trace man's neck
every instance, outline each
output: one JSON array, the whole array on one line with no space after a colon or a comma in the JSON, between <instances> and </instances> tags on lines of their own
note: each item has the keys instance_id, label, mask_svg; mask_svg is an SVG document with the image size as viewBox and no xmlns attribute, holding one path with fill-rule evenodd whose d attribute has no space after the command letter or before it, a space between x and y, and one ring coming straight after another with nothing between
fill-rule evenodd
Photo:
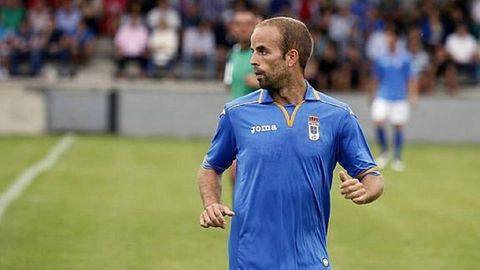
<instances>
[{"instance_id":1,"label":"man's neck","mask_svg":"<svg viewBox=\"0 0 480 270\"><path fill-rule=\"evenodd\" d=\"M302 76L301 80L296 79L292 81L289 85L273 93L272 94L273 99L278 103L282 105L291 104L297 105L304 100L306 89L306 85L305 81Z\"/></svg>"}]
</instances>

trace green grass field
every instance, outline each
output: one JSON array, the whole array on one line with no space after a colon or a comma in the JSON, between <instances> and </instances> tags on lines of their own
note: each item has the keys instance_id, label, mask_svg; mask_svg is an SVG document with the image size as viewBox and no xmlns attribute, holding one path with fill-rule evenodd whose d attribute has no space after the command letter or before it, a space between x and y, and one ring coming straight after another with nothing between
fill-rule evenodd
<instances>
[{"instance_id":1,"label":"green grass field","mask_svg":"<svg viewBox=\"0 0 480 270\"><path fill-rule=\"evenodd\" d=\"M105 270L144 269L227 270L227 230L200 229L197 222L201 207L195 180L196 171L208 146L208 140L154 140L79 136L73 145L50 170L40 175L8 209L0 222L0 269L16 270L21 269L100 269ZM329 249L334 270L361 269L395 270L400 269L439 270L480 269L480 178L477 171L480 166L480 145L449 146L433 145L408 145L405 154L407 169L403 174L385 170L386 191L383 197L373 205L357 206L338 195L338 183L332 191L333 205L329 236ZM23 170L42 158L61 137L0 137L0 194L4 192ZM229 202L230 186L225 185L225 201Z\"/></svg>"}]
</instances>

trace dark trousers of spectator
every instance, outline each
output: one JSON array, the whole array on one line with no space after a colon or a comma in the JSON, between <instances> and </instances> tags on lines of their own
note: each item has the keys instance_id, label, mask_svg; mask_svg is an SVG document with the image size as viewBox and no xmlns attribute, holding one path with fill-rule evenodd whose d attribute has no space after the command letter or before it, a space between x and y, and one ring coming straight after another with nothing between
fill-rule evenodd
<instances>
[{"instance_id":1,"label":"dark trousers of spectator","mask_svg":"<svg viewBox=\"0 0 480 270\"><path fill-rule=\"evenodd\" d=\"M184 78L193 78L194 68L194 64L200 64L203 72L204 70L204 77L208 79L214 79L216 74L216 57L213 55L196 56L187 54L184 54L182 59L183 63L182 70Z\"/></svg>"},{"instance_id":2,"label":"dark trousers of spectator","mask_svg":"<svg viewBox=\"0 0 480 270\"><path fill-rule=\"evenodd\" d=\"M71 62L72 58L70 50L67 48L65 48L58 51L50 52L49 51L48 58L49 60L53 60L57 62L58 68L58 73L63 77L71 76L72 72Z\"/></svg>"},{"instance_id":3,"label":"dark trousers of spectator","mask_svg":"<svg viewBox=\"0 0 480 270\"><path fill-rule=\"evenodd\" d=\"M143 56L137 56L135 57L130 56L126 57L119 57L116 64L117 66L117 75L121 77L124 73L125 68L128 63L132 62L137 63L140 67L143 74L146 70L147 66L147 59Z\"/></svg>"},{"instance_id":4,"label":"dark trousers of spectator","mask_svg":"<svg viewBox=\"0 0 480 270\"><path fill-rule=\"evenodd\" d=\"M480 78L478 78L477 64L475 63L464 64L456 63L455 66L457 70L457 73L460 74L467 76L467 77L469 80L469 82L476 83L478 83Z\"/></svg>"},{"instance_id":5,"label":"dark trousers of spectator","mask_svg":"<svg viewBox=\"0 0 480 270\"><path fill-rule=\"evenodd\" d=\"M157 76L159 72L167 75L168 76L173 76L173 72L175 67L175 59L171 58L173 59L168 60L166 64L161 65L157 64L153 59L149 59L148 61L148 65L147 70L148 76L153 77Z\"/></svg>"},{"instance_id":6,"label":"dark trousers of spectator","mask_svg":"<svg viewBox=\"0 0 480 270\"><path fill-rule=\"evenodd\" d=\"M39 74L41 70L43 63L44 53L42 49L33 49L29 51L25 51L13 50L11 53L11 66L10 71L12 75L18 75L19 73L20 63L23 61L29 61L30 67L29 75L35 76Z\"/></svg>"}]
</instances>

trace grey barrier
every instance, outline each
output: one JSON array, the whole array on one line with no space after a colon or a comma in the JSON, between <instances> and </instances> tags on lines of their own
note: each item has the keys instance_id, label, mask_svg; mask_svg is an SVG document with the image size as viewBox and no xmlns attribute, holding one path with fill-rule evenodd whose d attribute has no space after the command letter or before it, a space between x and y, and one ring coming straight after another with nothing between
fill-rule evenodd
<instances>
[{"instance_id":1,"label":"grey barrier","mask_svg":"<svg viewBox=\"0 0 480 270\"><path fill-rule=\"evenodd\" d=\"M48 131L52 132L73 131L102 133L112 131L124 136L155 137L208 137L212 136L216 128L218 117L228 99L227 93L219 89L215 90L204 91L197 89L193 91L185 90L177 91L173 86L170 90L146 89L123 89L106 91L94 90L71 91L67 90L45 90L48 114ZM443 97L422 97L416 106L412 108L411 120L406 129L406 135L409 141L415 141L452 143L473 142L480 143L480 121L477 117L480 113L480 99L474 99ZM367 136L372 139L374 128L370 118L370 102L364 95L333 95L337 98L349 104L357 116Z\"/></svg>"}]
</instances>

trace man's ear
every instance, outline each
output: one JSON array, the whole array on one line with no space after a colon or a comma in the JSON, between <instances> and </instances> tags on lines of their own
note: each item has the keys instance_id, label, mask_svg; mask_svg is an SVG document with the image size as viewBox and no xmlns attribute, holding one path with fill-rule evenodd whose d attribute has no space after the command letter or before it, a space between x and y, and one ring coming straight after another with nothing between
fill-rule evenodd
<instances>
[{"instance_id":1,"label":"man's ear","mask_svg":"<svg viewBox=\"0 0 480 270\"><path fill-rule=\"evenodd\" d=\"M296 64L298 63L299 59L299 54L297 50L295 49L290 49L286 54L287 65L290 67L292 67Z\"/></svg>"}]
</instances>

